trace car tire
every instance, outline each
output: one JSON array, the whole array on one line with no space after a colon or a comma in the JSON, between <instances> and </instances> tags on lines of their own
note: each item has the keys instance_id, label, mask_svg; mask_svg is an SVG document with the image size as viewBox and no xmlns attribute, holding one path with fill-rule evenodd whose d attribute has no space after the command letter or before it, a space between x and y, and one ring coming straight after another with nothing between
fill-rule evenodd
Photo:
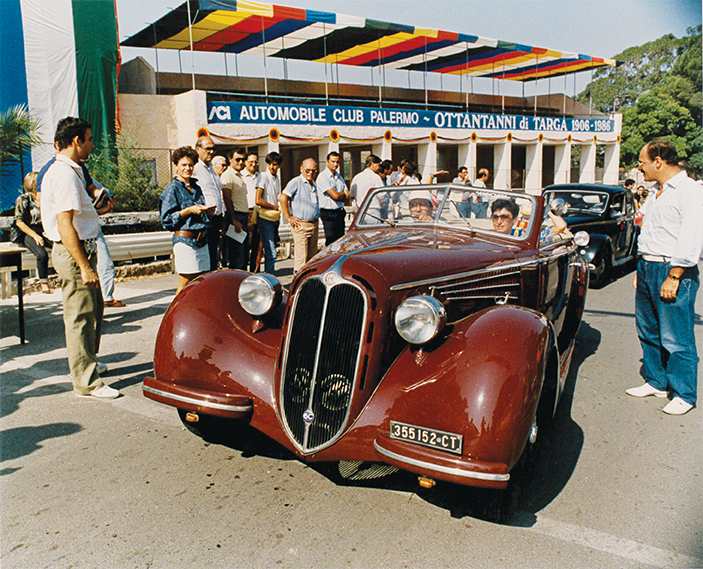
<instances>
[{"instance_id":1,"label":"car tire","mask_svg":"<svg viewBox=\"0 0 703 569\"><path fill-rule=\"evenodd\" d=\"M502 490L486 490L485 501L484 499L483 510L484 516L487 521L503 525L508 525L518 508L522 484L522 473L525 467L527 448L526 448L521 458L513 468L510 473L510 479L506 488Z\"/></svg>"},{"instance_id":2,"label":"car tire","mask_svg":"<svg viewBox=\"0 0 703 569\"><path fill-rule=\"evenodd\" d=\"M608 245L604 251L597 269L597 277L596 284L597 288L602 288L607 284L612 275L612 252L610 247Z\"/></svg>"}]
</instances>

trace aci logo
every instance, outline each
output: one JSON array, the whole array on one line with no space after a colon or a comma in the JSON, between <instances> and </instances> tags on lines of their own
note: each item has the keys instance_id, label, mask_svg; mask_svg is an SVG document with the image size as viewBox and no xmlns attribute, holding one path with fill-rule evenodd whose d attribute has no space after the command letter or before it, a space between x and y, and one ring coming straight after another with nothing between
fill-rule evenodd
<instances>
[{"instance_id":1,"label":"aci logo","mask_svg":"<svg viewBox=\"0 0 703 569\"><path fill-rule=\"evenodd\" d=\"M314 415L312 411L310 410L306 410L303 415L303 419L305 423L309 424L313 422L314 420Z\"/></svg>"},{"instance_id":2,"label":"aci logo","mask_svg":"<svg viewBox=\"0 0 703 569\"><path fill-rule=\"evenodd\" d=\"M215 118L220 121L231 120L231 114L229 106L221 105L217 105L212 107L207 121L212 122L214 117Z\"/></svg>"}]
</instances>

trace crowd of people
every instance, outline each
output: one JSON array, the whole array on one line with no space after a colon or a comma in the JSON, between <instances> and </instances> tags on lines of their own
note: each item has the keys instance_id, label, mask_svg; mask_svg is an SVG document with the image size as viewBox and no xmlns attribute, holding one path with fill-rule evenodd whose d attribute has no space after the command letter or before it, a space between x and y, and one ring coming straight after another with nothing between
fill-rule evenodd
<instances>
[{"instance_id":1,"label":"crowd of people","mask_svg":"<svg viewBox=\"0 0 703 569\"><path fill-rule=\"evenodd\" d=\"M216 154L215 142L207 135L198 139L194 147L180 147L172 153L175 175L159 197L162 226L173 233L173 250L178 278L177 294L196 276L222 266L258 273L263 256L265 272L275 275L277 233L281 215L289 222L293 236L296 272L317 252L319 220L328 246L344 234L345 205L361 204L370 190L380 187L420 184L416 163L404 160L396 170L391 162L369 154L363 171L353 177L349 189L339 172L340 154L329 152L322 173L315 159L302 160L299 174L281 190L279 171L284 158L276 151L265 155L266 171L259 173L258 156L238 146L225 156ZM98 218L114 208L114 196L89 174L85 164L93 148L91 125L82 119L68 117L59 121L55 135L56 156L40 171L26 175L23 194L16 200L13 240L26 246L37 258L37 269L43 292L48 292L48 245L52 245L51 254L54 267L61 280L66 341L74 393L78 396L112 400L121 394L103 383L99 375L107 369L97 361L104 307L125 305L113 299L114 269ZM671 143L659 140L644 145L637 165L646 182L654 182L651 194L641 185L634 191L635 180L627 180L642 215L638 266L634 284L636 288L636 328L642 347L644 384L626 391L632 397L671 397L663 412L681 416L696 405L698 360L694 332L694 304L699 284L698 264L703 248L703 188L690 177ZM498 199L489 204L481 191L491 175L486 169L479 170L477 179L470 182L467 169L461 167L453 183L473 187L458 209L462 216L480 218L490 217L496 232L511 234L520 211L511 199ZM420 220L432 220L433 200L420 198L409 204L410 214ZM548 210L543 229L548 235L569 232L557 211ZM448 173L443 171L428 175L431 182Z\"/></svg>"}]
</instances>

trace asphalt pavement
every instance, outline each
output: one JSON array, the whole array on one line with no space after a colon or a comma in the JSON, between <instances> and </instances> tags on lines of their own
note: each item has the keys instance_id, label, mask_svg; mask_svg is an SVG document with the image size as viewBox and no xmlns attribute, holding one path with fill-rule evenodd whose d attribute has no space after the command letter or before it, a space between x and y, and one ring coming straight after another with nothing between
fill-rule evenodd
<instances>
[{"instance_id":1,"label":"asphalt pavement","mask_svg":"<svg viewBox=\"0 0 703 569\"><path fill-rule=\"evenodd\" d=\"M507 526L484 520L477 491L439 483L432 491L419 488L415 477L403 472L372 483L343 483L331 468L304 465L270 440L249 431L236 431L214 444L203 441L183 428L174 410L142 397L142 378L152 373L153 348L159 324L175 292L176 276L166 275L117 283L116 297L127 302L127 308L107 309L100 358L110 368L104 380L124 394L113 402L80 399L71 394L59 292L26 296L27 344L18 343L16 298L0 301L0 374L0 482L1 518L0 563L3 569L74 568L265 568L272 567L445 568L557 567L588 568L703 567L703 412L698 408L679 418L661 413L665 400L653 398L640 400L624 395L625 388L640 384L641 352L634 328L634 295L629 274L590 294L565 394L550 433L543 433L520 495L518 511ZM698 296L696 326L699 349L703 332L703 298Z\"/></svg>"}]
</instances>

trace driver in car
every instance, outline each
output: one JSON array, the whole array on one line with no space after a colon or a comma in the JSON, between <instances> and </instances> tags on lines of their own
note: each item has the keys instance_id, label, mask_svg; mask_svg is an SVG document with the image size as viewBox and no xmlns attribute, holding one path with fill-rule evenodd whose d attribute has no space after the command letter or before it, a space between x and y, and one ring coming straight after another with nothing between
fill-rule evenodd
<instances>
[{"instance_id":1,"label":"driver in car","mask_svg":"<svg viewBox=\"0 0 703 569\"><path fill-rule=\"evenodd\" d=\"M494 201L491 206L492 212L491 219L493 224L494 230L500 233L511 235L516 221L520 211L518 204L511 199L499 198Z\"/></svg>"},{"instance_id":2,"label":"driver in car","mask_svg":"<svg viewBox=\"0 0 703 569\"><path fill-rule=\"evenodd\" d=\"M419 221L434 221L433 212L433 205L429 192L413 192L409 200L408 209L411 217Z\"/></svg>"}]
</instances>

